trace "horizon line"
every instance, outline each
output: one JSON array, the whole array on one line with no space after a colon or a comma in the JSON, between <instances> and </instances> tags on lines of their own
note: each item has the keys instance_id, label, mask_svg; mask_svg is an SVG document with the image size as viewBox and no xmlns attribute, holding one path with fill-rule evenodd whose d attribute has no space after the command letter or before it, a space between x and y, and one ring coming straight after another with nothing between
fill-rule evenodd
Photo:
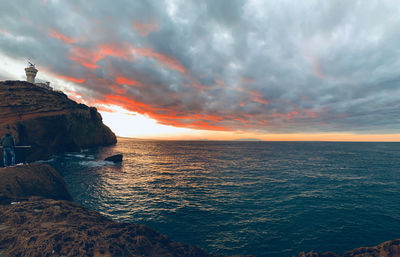
<instances>
[{"instance_id":1,"label":"horizon line","mask_svg":"<svg viewBox=\"0 0 400 257\"><path fill-rule=\"evenodd\" d=\"M122 139L128 139L142 141L197 141L202 142L200 141L229 142L317 142L338 143L400 143L400 141L360 141L362 140L357 141L353 141L347 140L349 141L331 140L264 140L260 139L254 140L229 139L176 139L170 138L172 139L162 138L141 138L129 137L117 136L117 139L121 138Z\"/></svg>"}]
</instances>

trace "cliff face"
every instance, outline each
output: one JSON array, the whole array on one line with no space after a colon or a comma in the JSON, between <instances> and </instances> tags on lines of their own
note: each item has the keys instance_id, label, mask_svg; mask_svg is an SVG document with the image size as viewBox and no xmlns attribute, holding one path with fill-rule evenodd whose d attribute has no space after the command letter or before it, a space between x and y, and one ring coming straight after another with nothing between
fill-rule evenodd
<instances>
[{"instance_id":1,"label":"cliff face","mask_svg":"<svg viewBox=\"0 0 400 257\"><path fill-rule=\"evenodd\" d=\"M6 81L0 83L0 135L6 134L6 125L9 125L11 131L16 141L17 145L31 145L32 149L23 153L17 154L17 157L24 158L29 161L48 158L51 154L69 151L77 151L83 148L116 144L116 139L115 134L106 126L102 122L101 116L94 107L87 107L87 106L68 99L66 95L61 92L51 91L23 81Z\"/></svg>"}]
</instances>

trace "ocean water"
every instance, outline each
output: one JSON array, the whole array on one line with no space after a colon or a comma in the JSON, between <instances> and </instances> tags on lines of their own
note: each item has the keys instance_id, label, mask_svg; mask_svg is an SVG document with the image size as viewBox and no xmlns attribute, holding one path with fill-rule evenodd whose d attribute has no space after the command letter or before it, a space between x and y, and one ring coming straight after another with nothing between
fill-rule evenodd
<instances>
[{"instance_id":1,"label":"ocean water","mask_svg":"<svg viewBox=\"0 0 400 257\"><path fill-rule=\"evenodd\" d=\"M210 252L227 255L240 254L281 257L297 255L301 251L333 251L340 253L360 246L372 246L391 239L400 238L400 143L347 143L313 142L246 142L182 141L144 141L120 138L118 144L110 147L92 149L53 157L49 163L61 172L76 202L119 221L145 224L177 241L202 247ZM102 161L105 157L121 152L125 156L122 165Z\"/></svg>"}]
</instances>

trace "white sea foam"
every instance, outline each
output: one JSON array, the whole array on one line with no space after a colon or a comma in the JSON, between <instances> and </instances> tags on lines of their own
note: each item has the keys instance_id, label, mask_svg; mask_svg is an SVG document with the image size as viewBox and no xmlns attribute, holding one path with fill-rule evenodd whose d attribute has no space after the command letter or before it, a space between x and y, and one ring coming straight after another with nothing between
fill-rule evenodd
<instances>
[{"instance_id":1,"label":"white sea foam","mask_svg":"<svg viewBox=\"0 0 400 257\"><path fill-rule=\"evenodd\" d=\"M69 154L65 154L68 156L81 158L85 158L85 155L84 154L76 153L67 153Z\"/></svg>"},{"instance_id":2,"label":"white sea foam","mask_svg":"<svg viewBox=\"0 0 400 257\"><path fill-rule=\"evenodd\" d=\"M99 167L111 165L115 165L114 164L113 162L103 161L81 161L80 160L79 165L89 167Z\"/></svg>"},{"instance_id":3,"label":"white sea foam","mask_svg":"<svg viewBox=\"0 0 400 257\"><path fill-rule=\"evenodd\" d=\"M42 160L34 161L37 163L49 163L54 161L54 159L52 158L47 160Z\"/></svg>"}]
</instances>

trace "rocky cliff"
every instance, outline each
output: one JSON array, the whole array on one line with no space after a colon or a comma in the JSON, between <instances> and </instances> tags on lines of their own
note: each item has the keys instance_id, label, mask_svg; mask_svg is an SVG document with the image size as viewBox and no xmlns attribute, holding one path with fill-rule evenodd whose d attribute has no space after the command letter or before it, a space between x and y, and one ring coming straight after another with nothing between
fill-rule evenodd
<instances>
[{"instance_id":1,"label":"rocky cliff","mask_svg":"<svg viewBox=\"0 0 400 257\"><path fill-rule=\"evenodd\" d=\"M29 151L25 151L25 157L23 153L17 154L17 157L24 158L29 161L48 158L51 154L69 151L77 151L83 148L87 148L97 146L110 145L116 143L116 138L114 133L106 126L102 122L101 115L97 112L96 108L77 103L69 99L64 93L45 89L28 82L22 81L6 81L0 83L0 135L3 135L7 131L6 126L10 126L10 131L16 140L17 145L31 145L32 147Z\"/></svg>"}]
</instances>

